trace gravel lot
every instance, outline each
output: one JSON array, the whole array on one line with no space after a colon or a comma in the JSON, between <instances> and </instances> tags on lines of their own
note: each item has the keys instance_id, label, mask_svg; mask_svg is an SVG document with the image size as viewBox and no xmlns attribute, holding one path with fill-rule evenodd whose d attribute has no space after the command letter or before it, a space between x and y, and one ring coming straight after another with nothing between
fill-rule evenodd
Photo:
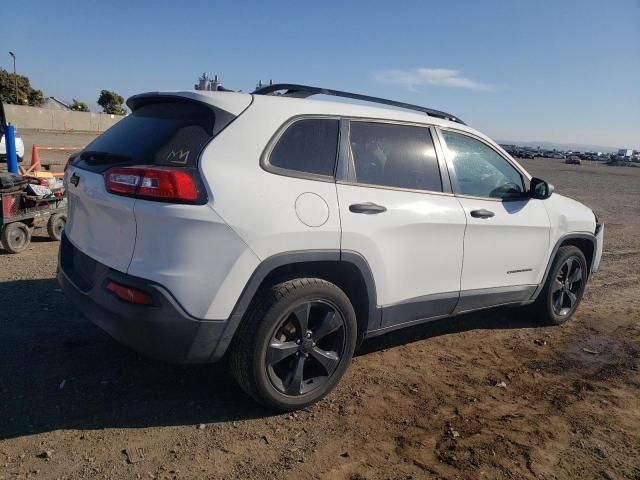
<instances>
[{"instance_id":1,"label":"gravel lot","mask_svg":"<svg viewBox=\"0 0 640 480\"><path fill-rule=\"evenodd\" d=\"M553 182L558 190L590 205L606 223L604 256L600 272L592 279L582 305L569 325L541 328L516 309L500 309L438 321L367 342L334 393L315 406L294 414L274 415L252 403L234 384L223 365L171 366L146 359L120 345L75 312L62 295L55 280L57 244L40 237L21 255L0 255L0 478L90 478L393 479L452 478L639 479L640 467L640 169L564 164L554 160L536 159L522 162L533 174Z\"/></svg>"}]
</instances>

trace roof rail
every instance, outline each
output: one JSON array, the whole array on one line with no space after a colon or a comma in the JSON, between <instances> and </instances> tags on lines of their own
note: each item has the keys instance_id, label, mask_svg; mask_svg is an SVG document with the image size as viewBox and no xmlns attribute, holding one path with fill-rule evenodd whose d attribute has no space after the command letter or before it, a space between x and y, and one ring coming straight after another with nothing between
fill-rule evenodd
<instances>
[{"instance_id":1,"label":"roof rail","mask_svg":"<svg viewBox=\"0 0 640 480\"><path fill-rule=\"evenodd\" d=\"M298 84L286 84L282 83L269 85L255 90L252 94L266 95L273 94L280 91L285 91L284 95L289 97L304 98L315 95L325 95L334 96L388 105L397 107L421 112L433 117L444 119L465 125L461 119L451 114L445 112L407 103L376 97L348 92Z\"/></svg>"}]
</instances>

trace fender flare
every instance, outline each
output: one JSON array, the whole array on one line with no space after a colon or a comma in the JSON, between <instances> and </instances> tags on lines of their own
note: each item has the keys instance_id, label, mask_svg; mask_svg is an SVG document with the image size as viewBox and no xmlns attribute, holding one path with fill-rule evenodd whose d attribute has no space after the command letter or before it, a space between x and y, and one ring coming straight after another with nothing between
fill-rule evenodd
<instances>
[{"instance_id":1,"label":"fender flare","mask_svg":"<svg viewBox=\"0 0 640 480\"><path fill-rule=\"evenodd\" d=\"M377 305L377 296L374 278L366 259L356 252L329 249L325 250L310 250L285 252L274 255L263 260L256 268L245 286L230 315L226 321L227 325L212 354L210 361L220 360L228 348L238 327L257 292L267 276L278 268L292 264L324 262L337 264L344 262L353 265L361 274L366 286L369 310L369 316L366 329L376 328L380 319L380 310Z\"/></svg>"},{"instance_id":2,"label":"fender flare","mask_svg":"<svg viewBox=\"0 0 640 480\"><path fill-rule=\"evenodd\" d=\"M589 265L589 273L590 275L595 257L595 253L597 250L597 240L596 235L585 232L578 233L571 233L561 236L556 242L552 250L541 282L536 289L531 297L530 301L535 301L546 283L553 262L560 247L568 240L574 239L587 240L592 243L593 251L594 253L591 260L591 265Z\"/></svg>"}]
</instances>

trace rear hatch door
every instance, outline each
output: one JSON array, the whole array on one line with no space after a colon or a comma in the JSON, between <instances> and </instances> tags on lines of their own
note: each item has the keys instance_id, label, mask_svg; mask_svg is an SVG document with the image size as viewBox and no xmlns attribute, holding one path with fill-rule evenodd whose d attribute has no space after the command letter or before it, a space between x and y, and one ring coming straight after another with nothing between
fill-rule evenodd
<instances>
[{"instance_id":1,"label":"rear hatch door","mask_svg":"<svg viewBox=\"0 0 640 480\"><path fill-rule=\"evenodd\" d=\"M205 102L211 99L204 96L200 99L154 93L132 97L128 104L134 111L93 141L79 154L72 159L65 175L69 204L69 211L65 234L73 245L91 258L116 270L126 273L134 251L136 238L136 223L134 211L135 198L111 194L106 190L104 175L112 167L147 165L164 166L197 170L200 153L216 135L237 116ZM246 108L252 97L245 95L241 107Z\"/></svg>"},{"instance_id":2,"label":"rear hatch door","mask_svg":"<svg viewBox=\"0 0 640 480\"><path fill-rule=\"evenodd\" d=\"M126 272L135 244L136 228L133 207L135 199L111 195L106 191L103 175L70 166L65 175L66 179L68 203L68 218L65 228L65 234L74 246L93 259L119 271Z\"/></svg>"}]
</instances>

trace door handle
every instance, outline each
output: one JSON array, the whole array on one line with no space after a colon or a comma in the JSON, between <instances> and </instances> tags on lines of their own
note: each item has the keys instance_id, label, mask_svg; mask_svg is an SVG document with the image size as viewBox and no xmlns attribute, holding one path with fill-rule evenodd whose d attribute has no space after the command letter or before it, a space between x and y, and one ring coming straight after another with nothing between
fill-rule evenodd
<instances>
[{"instance_id":1,"label":"door handle","mask_svg":"<svg viewBox=\"0 0 640 480\"><path fill-rule=\"evenodd\" d=\"M370 202L365 202L367 203L353 204L349 206L349 210L354 213L371 214L376 214L384 212L387 210L386 207Z\"/></svg>"},{"instance_id":2,"label":"door handle","mask_svg":"<svg viewBox=\"0 0 640 480\"><path fill-rule=\"evenodd\" d=\"M475 218L481 218L485 219L490 218L495 216L494 212L484 209L479 209L477 210L472 210L470 213L471 216Z\"/></svg>"}]
</instances>

